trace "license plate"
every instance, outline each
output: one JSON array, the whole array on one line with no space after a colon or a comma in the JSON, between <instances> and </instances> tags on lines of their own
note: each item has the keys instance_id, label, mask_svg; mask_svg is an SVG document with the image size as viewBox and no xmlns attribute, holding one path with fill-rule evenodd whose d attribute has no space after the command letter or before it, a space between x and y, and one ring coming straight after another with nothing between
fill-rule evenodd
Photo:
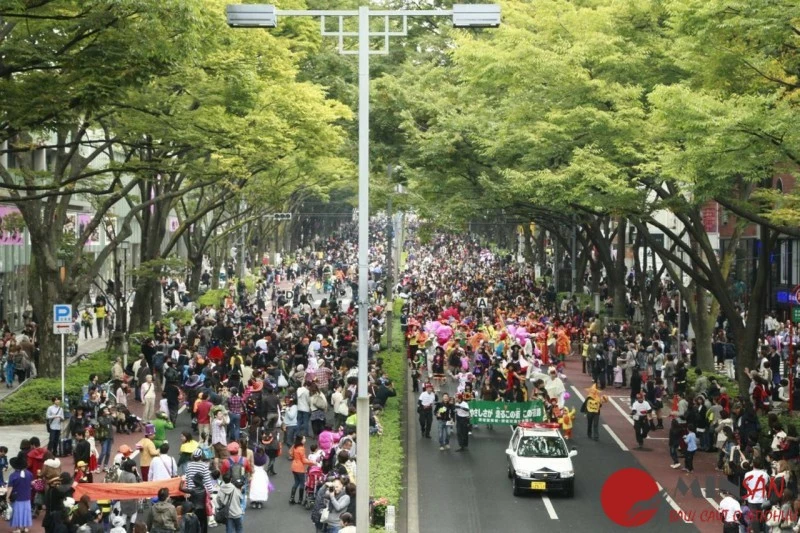
<instances>
[{"instance_id":1,"label":"license plate","mask_svg":"<svg viewBox=\"0 0 800 533\"><path fill-rule=\"evenodd\" d=\"M530 488L533 490L546 490L546 482L538 481L533 481Z\"/></svg>"}]
</instances>

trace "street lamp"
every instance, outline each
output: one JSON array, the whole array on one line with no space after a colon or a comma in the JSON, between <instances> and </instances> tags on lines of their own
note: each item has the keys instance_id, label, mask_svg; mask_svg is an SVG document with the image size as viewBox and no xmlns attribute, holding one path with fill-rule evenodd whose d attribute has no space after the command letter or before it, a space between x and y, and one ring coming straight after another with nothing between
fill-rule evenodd
<instances>
[{"instance_id":1,"label":"street lamp","mask_svg":"<svg viewBox=\"0 0 800 533\"><path fill-rule=\"evenodd\" d=\"M455 4L451 10L370 10L369 6L360 6L358 10L279 10L274 5L259 4L227 5L227 23L234 28L276 28L279 16L320 17L321 35L337 37L339 54L358 56L359 99L358 104L358 135L359 139L358 162L358 211L360 215L358 219L358 369L357 430L359 465L357 473L357 508L363 510L357 514L357 531L368 532L369 480L369 409L367 370L369 341L368 317L369 295L368 287L369 239L369 55L388 55L390 37L407 35L409 17L451 16L454 27L469 28L490 28L500 26L500 6L495 4ZM358 21L358 32L344 31L344 19L355 17ZM358 37L358 50L345 50L344 37ZM370 17L383 19L383 30L370 32ZM383 48L370 50L371 37L382 37L384 41ZM334 31L329 31L326 25L326 17L338 18L338 25ZM402 20L402 27L398 30L389 29L391 18Z\"/></svg>"}]
</instances>

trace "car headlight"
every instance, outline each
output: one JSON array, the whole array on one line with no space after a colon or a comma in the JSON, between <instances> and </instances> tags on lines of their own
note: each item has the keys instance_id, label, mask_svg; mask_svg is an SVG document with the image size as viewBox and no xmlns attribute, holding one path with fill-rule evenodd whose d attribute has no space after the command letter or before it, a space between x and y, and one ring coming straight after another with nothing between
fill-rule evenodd
<instances>
[{"instance_id":1,"label":"car headlight","mask_svg":"<svg viewBox=\"0 0 800 533\"><path fill-rule=\"evenodd\" d=\"M574 470L570 470L562 472L561 471L560 477L563 479L569 478L573 478L574 476Z\"/></svg>"},{"instance_id":2,"label":"car headlight","mask_svg":"<svg viewBox=\"0 0 800 533\"><path fill-rule=\"evenodd\" d=\"M515 469L516 476L518 477L525 478L529 477L528 472L524 471L517 470Z\"/></svg>"}]
</instances>

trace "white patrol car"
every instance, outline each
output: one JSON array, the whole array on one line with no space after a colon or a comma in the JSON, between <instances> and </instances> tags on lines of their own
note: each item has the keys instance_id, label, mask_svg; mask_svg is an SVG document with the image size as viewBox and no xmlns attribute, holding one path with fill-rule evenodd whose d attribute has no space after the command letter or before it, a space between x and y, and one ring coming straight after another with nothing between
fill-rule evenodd
<instances>
[{"instance_id":1,"label":"white patrol car","mask_svg":"<svg viewBox=\"0 0 800 533\"><path fill-rule=\"evenodd\" d=\"M558 491L569 497L574 496L574 470L571 458L577 455L577 450L570 451L559 430L559 424L546 423L522 422L513 432L506 454L508 459L508 476L512 481L513 495L518 496L524 491Z\"/></svg>"}]
</instances>

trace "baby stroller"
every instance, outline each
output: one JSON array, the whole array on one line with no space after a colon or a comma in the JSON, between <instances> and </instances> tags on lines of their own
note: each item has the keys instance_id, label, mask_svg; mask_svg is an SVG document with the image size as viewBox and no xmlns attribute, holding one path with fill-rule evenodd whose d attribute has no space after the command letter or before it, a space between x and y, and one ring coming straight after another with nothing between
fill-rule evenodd
<instances>
[{"instance_id":1,"label":"baby stroller","mask_svg":"<svg viewBox=\"0 0 800 533\"><path fill-rule=\"evenodd\" d=\"M321 467L317 466L311 466L307 472L306 476L305 491L305 496L304 507L308 510L314 508L316 494L323 483L325 476Z\"/></svg>"},{"instance_id":2,"label":"baby stroller","mask_svg":"<svg viewBox=\"0 0 800 533\"><path fill-rule=\"evenodd\" d=\"M131 413L127 407L121 406L117 406L117 410L120 418L124 417L124 422L122 422L123 428L130 433L142 431L143 427L141 418Z\"/></svg>"}]
</instances>

